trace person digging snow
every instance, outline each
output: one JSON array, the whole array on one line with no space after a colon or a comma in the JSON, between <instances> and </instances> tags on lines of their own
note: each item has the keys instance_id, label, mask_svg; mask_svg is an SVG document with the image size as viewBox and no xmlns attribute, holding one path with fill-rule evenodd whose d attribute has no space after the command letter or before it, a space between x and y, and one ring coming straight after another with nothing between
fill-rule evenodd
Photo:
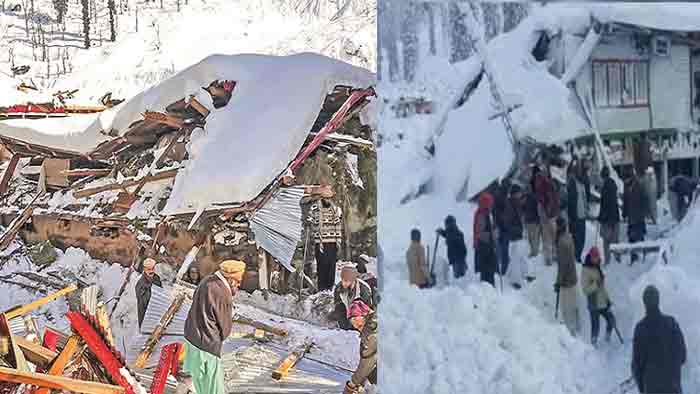
<instances>
[{"instance_id":1,"label":"person digging snow","mask_svg":"<svg viewBox=\"0 0 700 394\"><path fill-rule=\"evenodd\" d=\"M360 334L360 360L356 369L352 375L351 380L346 383L343 394L357 394L362 386L368 381L372 384L377 385L378 349L377 339L378 335L378 326L376 313L365 303L360 299L353 301L348 311L347 316L353 326Z\"/></svg>"},{"instance_id":2,"label":"person digging snow","mask_svg":"<svg viewBox=\"0 0 700 394\"><path fill-rule=\"evenodd\" d=\"M355 299L360 299L370 307L374 307L374 300L371 288L368 284L359 278L359 274L356 268L352 266L344 266L341 271L341 281L335 285L334 294L334 302L335 308L331 315L332 320L338 321L339 327L345 330L352 330L353 326L347 317L347 312Z\"/></svg>"},{"instance_id":3,"label":"person digging snow","mask_svg":"<svg viewBox=\"0 0 700 394\"><path fill-rule=\"evenodd\" d=\"M606 319L606 342L609 342L614 328L616 324L615 318L611 311L611 302L605 286L605 276L601 268L601 258L600 253L597 247L592 247L585 259L581 274L581 282L582 290L587 299L587 304L591 320L591 343L596 347L599 332L600 320L601 315Z\"/></svg>"},{"instance_id":4,"label":"person digging snow","mask_svg":"<svg viewBox=\"0 0 700 394\"><path fill-rule=\"evenodd\" d=\"M492 195L487 192L482 192L479 197L478 208L475 212L473 224L473 241L475 253L475 272L480 273L480 280L489 283L495 287L495 274L498 264L495 250L496 246L496 241L495 237L491 211L494 201Z\"/></svg>"},{"instance_id":5,"label":"person digging snow","mask_svg":"<svg viewBox=\"0 0 700 394\"><path fill-rule=\"evenodd\" d=\"M605 265L610 262L610 245L618 242L619 238L619 230L620 214L618 200L618 190L615 182L610 175L610 169L604 166L600 173L603 180L603 184L601 192L601 199L598 218L601 236L603 241Z\"/></svg>"},{"instance_id":6,"label":"person digging snow","mask_svg":"<svg viewBox=\"0 0 700 394\"><path fill-rule=\"evenodd\" d=\"M448 215L445 219L445 228L436 230L437 234L445 238L447 247L448 259L449 263L452 268L453 272L455 278L461 278L466 274L467 266L466 259L467 253L463 233L458 227L454 216Z\"/></svg>"},{"instance_id":7,"label":"person digging snow","mask_svg":"<svg viewBox=\"0 0 700 394\"><path fill-rule=\"evenodd\" d=\"M646 287L643 293L643 301L646 311L646 315L636 326L634 332L632 363L631 367L633 377L639 390L640 394L682 394L681 373L682 366L686 361L686 347L683 334L676 320L672 317L661 313L659 306L660 298L658 289L651 285Z\"/></svg>"},{"instance_id":8,"label":"person digging snow","mask_svg":"<svg viewBox=\"0 0 700 394\"><path fill-rule=\"evenodd\" d=\"M580 331L580 323L577 302L577 276L574 243L571 235L567 230L567 224L564 218L558 217L556 225L558 230L556 238L558 267L556 279L554 286L555 292L559 292L559 307L565 324L572 336L577 336Z\"/></svg>"},{"instance_id":9,"label":"person digging snow","mask_svg":"<svg viewBox=\"0 0 700 394\"><path fill-rule=\"evenodd\" d=\"M163 288L162 287L161 279L155 272L156 261L151 258L146 258L143 263L143 274L136 284L135 288L137 303L137 310L139 329L142 325L146 311L150 302L152 285Z\"/></svg>"},{"instance_id":10,"label":"person digging snow","mask_svg":"<svg viewBox=\"0 0 700 394\"><path fill-rule=\"evenodd\" d=\"M221 394L225 392L223 367L221 357L223 343L231 333L233 321L233 303L232 299L240 287L246 267L245 262L236 260L226 260L221 263L218 271L204 278L200 283L194 293L191 306L185 324L184 334L185 338L185 352L184 369L191 377L196 393Z\"/></svg>"},{"instance_id":11,"label":"person digging snow","mask_svg":"<svg viewBox=\"0 0 700 394\"><path fill-rule=\"evenodd\" d=\"M421 232L417 229L413 229L411 232L411 242L406 254L406 259L408 267L409 277L410 284L421 288L425 288L429 286L430 278L429 270L427 266L425 249L421 243Z\"/></svg>"}]
</instances>

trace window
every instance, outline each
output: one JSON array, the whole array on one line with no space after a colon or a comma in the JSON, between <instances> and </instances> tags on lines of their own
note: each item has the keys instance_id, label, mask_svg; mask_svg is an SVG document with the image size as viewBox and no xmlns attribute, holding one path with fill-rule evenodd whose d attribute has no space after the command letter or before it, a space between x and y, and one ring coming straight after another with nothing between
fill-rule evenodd
<instances>
[{"instance_id":1,"label":"window","mask_svg":"<svg viewBox=\"0 0 700 394\"><path fill-rule=\"evenodd\" d=\"M600 108L613 107L643 107L648 106L648 62L639 60L593 60L593 95L596 107Z\"/></svg>"}]
</instances>

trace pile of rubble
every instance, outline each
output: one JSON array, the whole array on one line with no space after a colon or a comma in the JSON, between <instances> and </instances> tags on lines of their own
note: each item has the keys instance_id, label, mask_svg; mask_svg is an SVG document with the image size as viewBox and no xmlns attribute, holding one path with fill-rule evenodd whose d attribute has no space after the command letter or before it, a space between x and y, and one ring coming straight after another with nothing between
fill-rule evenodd
<instances>
[{"instance_id":1,"label":"pile of rubble","mask_svg":"<svg viewBox=\"0 0 700 394\"><path fill-rule=\"evenodd\" d=\"M194 136L209 132L207 122L212 113L226 108L238 91L236 80L216 80L168 105L161 111L145 110L124 129L101 130L95 147L88 149L67 149L66 138L52 145L16 132L4 132L0 122L0 144L10 159L0 165L0 224L8 228L0 236L0 251L18 235L29 244L49 240L58 248L76 247L87 251L92 257L129 267L149 256L178 268L193 251L201 273L211 273L223 258L239 258L249 263L243 287L247 290L270 287L270 277L281 276L277 291L286 293L301 260L307 258L301 245L305 214L311 202L320 198L331 199L343 210L344 234L341 259L349 260L362 253L375 255L376 240L376 158L371 129L359 120L374 93L371 87L354 88L338 84L321 102L308 104L321 109L300 150L286 168L250 200L208 205L205 209L164 210L176 185L176 177L187 173ZM254 172L243 163L231 171ZM112 109L117 110L130 106L130 101Z\"/></svg>"}]
</instances>

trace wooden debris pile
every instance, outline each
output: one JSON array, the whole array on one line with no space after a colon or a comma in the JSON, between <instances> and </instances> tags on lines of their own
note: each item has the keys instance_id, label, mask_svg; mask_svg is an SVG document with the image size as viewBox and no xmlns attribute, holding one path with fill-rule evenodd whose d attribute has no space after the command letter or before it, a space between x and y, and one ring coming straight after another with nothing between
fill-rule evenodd
<instances>
[{"instance_id":1,"label":"wooden debris pile","mask_svg":"<svg viewBox=\"0 0 700 394\"><path fill-rule=\"evenodd\" d=\"M254 291L259 285L258 268L261 261L272 264L275 259L268 253L261 253L248 221L252 216L269 202L278 190L292 186L304 188L304 202L320 198L333 198L344 211L361 210L360 216L376 217L376 156L369 127L361 125L358 115L374 94L373 89L354 89L340 85L327 97L319 116L301 150L285 171L251 201L237 201L213 206L202 212L175 212L166 217L160 213L168 201L174 180L189 155L186 147L194 130L205 127L210 111L227 106L236 88L236 81L216 80L202 89L210 95L213 108L209 108L192 95L173 102L161 112L147 110L124 130L104 130L104 134L111 137L87 153L54 148L33 142L0 135L0 146L11 155L9 161L0 165L0 223L5 229L0 235L0 250L19 235L27 244L49 240L58 248L76 247L87 251L92 257L131 266L147 257L154 257L160 262L178 266L194 246L201 246L198 267L202 275L210 273L223 258L239 258L251 263L242 288ZM371 193L366 197L353 195L345 158L352 155L368 157L360 162L359 172L373 180L361 186ZM374 245L374 237L366 236L358 242L348 236L347 243ZM104 106L116 105L108 92L102 99ZM372 220L355 220L361 226L376 226ZM76 91L57 92L66 101ZM272 267L265 275L272 275Z\"/></svg>"}]
</instances>

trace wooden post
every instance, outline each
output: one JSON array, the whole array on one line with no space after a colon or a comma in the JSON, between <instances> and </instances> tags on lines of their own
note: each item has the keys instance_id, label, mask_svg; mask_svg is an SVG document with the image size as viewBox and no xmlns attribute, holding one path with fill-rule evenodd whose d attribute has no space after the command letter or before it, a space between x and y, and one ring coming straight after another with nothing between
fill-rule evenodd
<instances>
[{"instance_id":1,"label":"wooden post","mask_svg":"<svg viewBox=\"0 0 700 394\"><path fill-rule=\"evenodd\" d=\"M62 391L64 390L70 392L90 394L123 394L124 390L122 387L100 383L79 380L44 374L28 372L23 372L15 369L0 367L0 381L35 386Z\"/></svg>"},{"instance_id":2,"label":"wooden post","mask_svg":"<svg viewBox=\"0 0 700 394\"><path fill-rule=\"evenodd\" d=\"M5 315L9 321L10 320L16 317L22 316L36 309L37 308L57 299L74 291L78 289L77 285L72 285L65 288L54 293L39 299L28 304L15 309L5 312Z\"/></svg>"},{"instance_id":3,"label":"wooden post","mask_svg":"<svg viewBox=\"0 0 700 394\"><path fill-rule=\"evenodd\" d=\"M272 333L279 336L287 336L289 331L279 328L257 321L251 319L240 315L235 315L233 318L233 322L236 323L253 327L257 329Z\"/></svg>"},{"instance_id":4,"label":"wooden post","mask_svg":"<svg viewBox=\"0 0 700 394\"><path fill-rule=\"evenodd\" d=\"M184 293L180 293L175 298L161 319L158 325L146 342L142 350L134 364L134 368L144 368L154 349L160 339L164 333L167 326L172 320L186 298Z\"/></svg>"},{"instance_id":5,"label":"wooden post","mask_svg":"<svg viewBox=\"0 0 700 394\"><path fill-rule=\"evenodd\" d=\"M11 158L5 171L0 179L0 196L4 195L11 180L18 164L20 156L14 153Z\"/></svg>"},{"instance_id":6,"label":"wooden post","mask_svg":"<svg viewBox=\"0 0 700 394\"><path fill-rule=\"evenodd\" d=\"M302 347L288 355L282 362L275 371L272 372L272 378L276 380L280 380L288 375L290 370L294 367L299 360L309 351L313 343L305 343Z\"/></svg>"}]
</instances>

